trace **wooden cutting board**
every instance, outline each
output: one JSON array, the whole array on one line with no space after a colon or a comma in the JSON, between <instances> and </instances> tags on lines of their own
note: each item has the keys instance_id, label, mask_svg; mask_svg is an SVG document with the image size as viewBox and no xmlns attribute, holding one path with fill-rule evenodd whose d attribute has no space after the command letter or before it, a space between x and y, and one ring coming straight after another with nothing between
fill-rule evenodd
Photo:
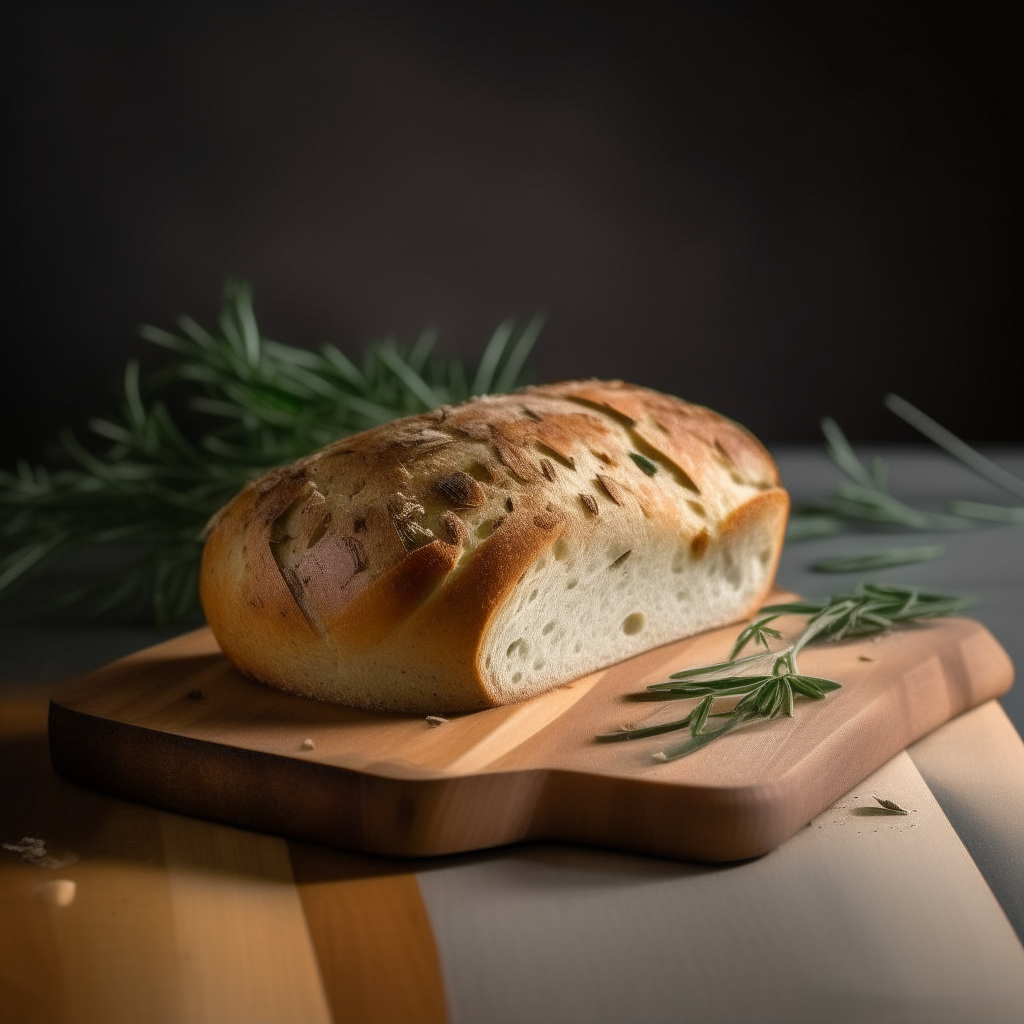
<instances>
[{"instance_id":1,"label":"wooden cutting board","mask_svg":"<svg viewBox=\"0 0 1024 1024\"><path fill-rule=\"evenodd\" d=\"M844 687L820 701L797 700L796 716L741 728L687 757L667 764L651 756L684 733L611 744L594 742L594 736L624 724L681 718L696 701L655 704L628 700L629 696L683 668L724 660L740 627L725 627L656 649L520 704L459 716L434 726L422 717L375 714L286 695L240 676L226 660L205 628L129 656L68 685L50 701L50 752L57 771L71 781L123 797L214 820L378 854L408 856L448 854L528 840L559 840L686 859L729 861L760 855L779 845L904 747L961 712L1008 691L1014 670L1006 653L982 624L954 617L901 629L873 639L812 647L800 655L802 672L837 679ZM796 633L804 619L778 620L784 632Z\"/></svg>"}]
</instances>

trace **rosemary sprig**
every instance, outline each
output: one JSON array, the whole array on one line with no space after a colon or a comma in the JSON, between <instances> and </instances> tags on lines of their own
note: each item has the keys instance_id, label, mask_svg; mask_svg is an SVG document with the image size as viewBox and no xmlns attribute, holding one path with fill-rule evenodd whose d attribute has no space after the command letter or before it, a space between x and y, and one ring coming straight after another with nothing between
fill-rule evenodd
<instances>
[{"instance_id":1,"label":"rosemary sprig","mask_svg":"<svg viewBox=\"0 0 1024 1024\"><path fill-rule=\"evenodd\" d=\"M790 542L842 533L850 520L914 530L958 530L970 528L974 521L997 523L1024 523L1024 507L954 500L948 502L948 515L923 512L905 504L888 492L888 472L884 460L875 458L870 471L856 455L838 424L830 417L821 421L828 455L847 477L823 503L801 507L790 517L786 538ZM887 408L978 475L1018 498L1024 497L1024 482L982 455L940 424L897 394L888 394L884 400Z\"/></svg>"},{"instance_id":2,"label":"rosemary sprig","mask_svg":"<svg viewBox=\"0 0 1024 1024\"><path fill-rule=\"evenodd\" d=\"M358 365L332 344L315 353L266 339L257 325L251 285L233 278L226 283L217 329L210 332L185 315L179 319L177 333L143 326L142 336L173 353L170 363L143 382L137 360L125 367L121 415L90 420L89 429L106 445L100 451L85 447L70 430L60 434L63 468L55 470L20 462L15 473L0 472L0 597L5 595L54 556L97 545L127 546L135 555L121 570L60 597L61 605L88 600L96 613L124 605L149 611L158 623L184 620L198 614L197 575L205 523L248 480L317 449L335 439L397 417L515 387L544 320L539 315L523 325L507 319L494 332L471 376L459 359L435 356L436 331L424 331L411 347L402 347L391 337L369 343ZM184 431L169 410L173 407L192 415L198 429Z\"/></svg>"},{"instance_id":3,"label":"rosemary sprig","mask_svg":"<svg viewBox=\"0 0 1024 1024\"><path fill-rule=\"evenodd\" d=\"M691 737L654 755L658 760L672 760L687 755L740 726L755 720L768 720L784 715L793 718L796 697L819 700L842 685L836 681L800 673L798 654L810 644L878 634L900 623L951 615L969 606L973 599L925 593L916 588L885 584L861 584L848 594L834 596L822 602L798 601L762 607L759 617L739 634L728 661L673 673L666 682L649 685L646 692L659 694L666 700L701 698L696 708L683 718L658 725L620 730L599 735L596 739L606 742L640 739L689 727ZM804 628L794 642L779 651L769 651L767 637L781 637L780 632L768 625L782 615L808 615ZM713 712L715 700L737 696L741 698L730 710ZM749 643L764 645L766 652L738 657ZM710 717L727 720L715 729L704 729Z\"/></svg>"},{"instance_id":4,"label":"rosemary sprig","mask_svg":"<svg viewBox=\"0 0 1024 1024\"><path fill-rule=\"evenodd\" d=\"M820 423L826 438L826 450L832 460L847 476L848 480L839 484L824 504L826 510L845 518L897 526L917 530L955 530L969 528L971 524L960 517L920 511L899 500L888 492L888 471L885 461L875 457L870 472L857 456L837 422L827 417Z\"/></svg>"}]
</instances>

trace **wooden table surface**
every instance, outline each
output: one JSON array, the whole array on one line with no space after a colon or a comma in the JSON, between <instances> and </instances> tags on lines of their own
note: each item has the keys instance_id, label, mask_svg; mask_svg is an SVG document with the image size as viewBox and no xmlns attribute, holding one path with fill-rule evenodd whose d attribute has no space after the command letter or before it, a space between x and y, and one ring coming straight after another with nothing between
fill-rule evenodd
<instances>
[{"instance_id":1,"label":"wooden table surface","mask_svg":"<svg viewBox=\"0 0 1024 1024\"><path fill-rule=\"evenodd\" d=\"M706 866L541 843L429 861L388 861L292 842L105 797L62 781L50 769L46 740L46 686L8 687L0 698L0 935L0 1020L5 1021L720 1021L1020 1021L1024 1009L1024 745L999 704L990 702L943 726L889 762L772 854L734 866ZM1016 620L997 616L1020 599L1022 567L1006 557L989 565L980 533L963 539L963 573L974 572L990 590L966 581L959 586L991 595L996 634L1013 638ZM787 551L782 584L809 592L794 562L821 556L825 541ZM897 800L912 813L897 818L872 811L872 793ZM833 537L828 555L869 542ZM59 655L59 630L47 641Z\"/></svg>"},{"instance_id":2,"label":"wooden table surface","mask_svg":"<svg viewBox=\"0 0 1024 1024\"><path fill-rule=\"evenodd\" d=\"M0 890L0 1019L7 1021L509 1021L661 1019L734 1020L1016 1020L1024 1013L1024 951L1004 911L927 784L978 759L978 810L998 821L1024 875L1024 745L995 701L951 722L887 764L776 852L734 867L700 866L556 845L530 845L436 861L385 861L192 819L92 793L57 778L49 764L45 733L46 702L33 697L7 700L0 709L2 760ZM895 799L912 812L905 817L878 814L873 793Z\"/></svg>"}]
</instances>

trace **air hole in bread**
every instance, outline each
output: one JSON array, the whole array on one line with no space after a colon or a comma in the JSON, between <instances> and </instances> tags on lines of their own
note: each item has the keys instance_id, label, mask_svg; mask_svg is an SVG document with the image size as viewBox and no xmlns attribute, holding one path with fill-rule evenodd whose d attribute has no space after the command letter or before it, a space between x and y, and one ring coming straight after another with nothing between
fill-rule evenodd
<instances>
[{"instance_id":1,"label":"air hole in bread","mask_svg":"<svg viewBox=\"0 0 1024 1024\"><path fill-rule=\"evenodd\" d=\"M758 558L763 567L767 565L771 557L771 549L765 548L758 554Z\"/></svg>"},{"instance_id":2,"label":"air hole in bread","mask_svg":"<svg viewBox=\"0 0 1024 1024\"><path fill-rule=\"evenodd\" d=\"M733 559L728 550L723 552L723 574L727 582L735 589L739 589L742 583L743 577L742 569Z\"/></svg>"},{"instance_id":3,"label":"air hole in bread","mask_svg":"<svg viewBox=\"0 0 1024 1024\"><path fill-rule=\"evenodd\" d=\"M539 670L543 668L545 664L545 661L543 657L539 657L541 658L536 659L532 666L534 670Z\"/></svg>"},{"instance_id":4,"label":"air hole in bread","mask_svg":"<svg viewBox=\"0 0 1024 1024\"><path fill-rule=\"evenodd\" d=\"M515 684L519 683L522 680L523 676L522 672L516 672L512 677L512 683Z\"/></svg>"},{"instance_id":5,"label":"air hole in bread","mask_svg":"<svg viewBox=\"0 0 1024 1024\"><path fill-rule=\"evenodd\" d=\"M538 595L539 592L538 589L534 589L530 594L528 598L528 603L534 601Z\"/></svg>"},{"instance_id":6,"label":"air hole in bread","mask_svg":"<svg viewBox=\"0 0 1024 1024\"><path fill-rule=\"evenodd\" d=\"M564 560L567 556L569 551L569 547L567 543L563 538L559 537L554 543L552 547L552 553L555 560L559 561Z\"/></svg>"},{"instance_id":7,"label":"air hole in bread","mask_svg":"<svg viewBox=\"0 0 1024 1024\"><path fill-rule=\"evenodd\" d=\"M620 555L609 565L609 569L613 570L622 566L630 556L632 553L631 549L624 552Z\"/></svg>"},{"instance_id":8,"label":"air hole in bread","mask_svg":"<svg viewBox=\"0 0 1024 1024\"><path fill-rule=\"evenodd\" d=\"M572 579L567 582L566 586L566 590L571 590L575 588L578 584L578 579Z\"/></svg>"},{"instance_id":9,"label":"air hole in bread","mask_svg":"<svg viewBox=\"0 0 1024 1024\"><path fill-rule=\"evenodd\" d=\"M557 624L556 620L552 619L542 628L542 635L548 635L553 631Z\"/></svg>"},{"instance_id":10,"label":"air hole in bread","mask_svg":"<svg viewBox=\"0 0 1024 1024\"><path fill-rule=\"evenodd\" d=\"M627 635L634 635L642 631L646 623L646 619L642 612L634 612L627 616L622 623L622 631Z\"/></svg>"},{"instance_id":11,"label":"air hole in bread","mask_svg":"<svg viewBox=\"0 0 1024 1024\"><path fill-rule=\"evenodd\" d=\"M528 645L524 639L520 638L511 643L508 647L506 653L510 658L518 654L520 658L528 657L529 649Z\"/></svg>"},{"instance_id":12,"label":"air hole in bread","mask_svg":"<svg viewBox=\"0 0 1024 1024\"><path fill-rule=\"evenodd\" d=\"M510 496L506 496L505 503L505 507L508 512L514 511L514 505L513 500Z\"/></svg>"},{"instance_id":13,"label":"air hole in bread","mask_svg":"<svg viewBox=\"0 0 1024 1024\"><path fill-rule=\"evenodd\" d=\"M494 521L491 519L486 519L480 523L475 532L477 537L482 540L490 536L493 531Z\"/></svg>"},{"instance_id":14,"label":"air hole in bread","mask_svg":"<svg viewBox=\"0 0 1024 1024\"><path fill-rule=\"evenodd\" d=\"M496 479L496 475L490 467L480 461L475 461L465 468L465 472L478 481L484 483L493 484Z\"/></svg>"}]
</instances>

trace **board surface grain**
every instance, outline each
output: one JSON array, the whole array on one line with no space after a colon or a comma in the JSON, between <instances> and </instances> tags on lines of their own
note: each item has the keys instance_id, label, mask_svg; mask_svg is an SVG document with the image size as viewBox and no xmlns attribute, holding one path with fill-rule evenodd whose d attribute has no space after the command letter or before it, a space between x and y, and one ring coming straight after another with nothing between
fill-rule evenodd
<instances>
[{"instance_id":1,"label":"board surface grain","mask_svg":"<svg viewBox=\"0 0 1024 1024\"><path fill-rule=\"evenodd\" d=\"M65 687L51 700L49 725L53 765L64 777L95 789L192 815L370 853L403 856L447 854L532 839L560 840L678 858L718 861L745 859L773 849L910 743L964 711L1008 691L1014 677L1010 660L991 634L975 620L952 618L902 628L876 638L808 648L801 655L802 672L837 679L844 687L822 701L797 700L796 716L741 728L682 760L664 763L651 756L674 739L672 735L615 744L596 743L593 736L628 723L682 716L695 701L633 702L628 696L680 669L725 659L740 627L728 626L659 648L520 704L459 716L434 727L421 716L377 714L290 696L242 677L224 658L207 628L126 657ZM803 619L778 620L784 631L796 632Z\"/></svg>"}]
</instances>

